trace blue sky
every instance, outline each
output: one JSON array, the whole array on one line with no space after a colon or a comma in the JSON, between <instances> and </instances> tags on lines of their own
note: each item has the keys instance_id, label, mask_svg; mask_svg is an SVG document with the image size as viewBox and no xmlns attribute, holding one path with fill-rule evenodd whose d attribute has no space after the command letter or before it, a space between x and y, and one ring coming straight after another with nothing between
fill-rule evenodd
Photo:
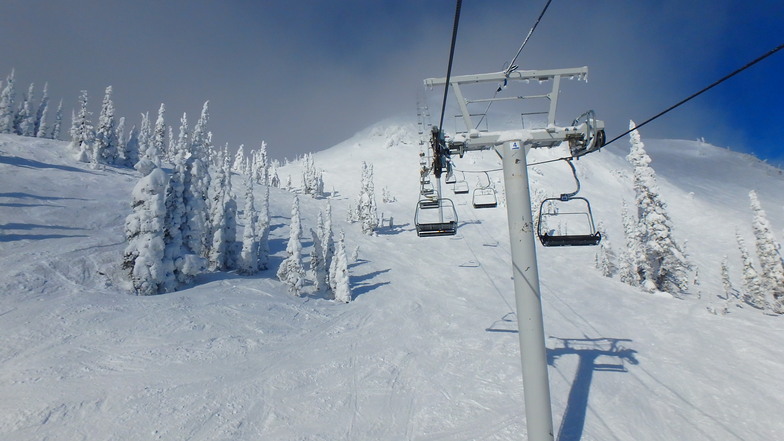
<instances>
[{"instance_id":1,"label":"blue sky","mask_svg":"<svg viewBox=\"0 0 784 441\"><path fill-rule=\"evenodd\" d=\"M76 105L79 90L87 89L96 114L106 85L112 85L117 113L138 124L140 112L156 112L161 101L167 105L167 122L176 125L184 111L193 125L204 101L209 99L215 144L256 146L264 139L275 158L328 148L382 118L415 115L417 92L424 78L445 76L454 7L453 0L218 1L4 0L0 5L0 76L15 68L19 95L31 81L39 88L48 80L52 99L63 99L67 111ZM630 118L640 122L784 41L784 3L779 0L597 1L554 0L517 64L524 69L590 66L589 82L564 85L559 105L559 121L566 122L591 107L606 122L608 137L626 130ZM784 113L784 89L779 78L784 70L783 51L642 129L643 137L705 139L710 143L756 154L778 163L784 162L784 144L780 135ZM546 1L464 0L453 73L462 74L498 71L512 57Z\"/></svg>"}]
</instances>

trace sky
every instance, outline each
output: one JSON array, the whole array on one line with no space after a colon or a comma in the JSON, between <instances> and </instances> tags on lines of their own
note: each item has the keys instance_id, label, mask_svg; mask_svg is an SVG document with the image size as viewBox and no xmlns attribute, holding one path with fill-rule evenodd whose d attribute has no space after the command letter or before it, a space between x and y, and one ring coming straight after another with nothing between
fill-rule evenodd
<instances>
[{"instance_id":1,"label":"sky","mask_svg":"<svg viewBox=\"0 0 784 441\"><path fill-rule=\"evenodd\" d=\"M328 148L370 125L390 117L416 118L417 97L423 89L422 79L446 76L455 2L442 0L223 1L3 0L0 11L0 77L15 71L18 99L32 82L38 94L47 81L51 100L63 99L67 116L76 105L80 90L87 90L96 121L105 87L111 85L117 116L125 116L129 124L139 124L141 112L156 113L161 103L166 104L166 122L177 127L184 112L193 126L204 102L208 99L214 144L251 149L266 141L271 157L281 159ZM589 66L589 82L570 81L562 86L557 123L566 124L584 111L592 108L606 124L608 139L628 129L629 119L641 122L784 42L784 3L779 0L597 1L554 0L517 62L522 70ZM784 50L640 130L643 137L695 139L753 154L779 164L784 163L784 143L779 135L784 108L784 89L779 78L784 69ZM464 0L452 71L454 75L501 71L512 58L547 1ZM433 114L440 114L441 90L425 92ZM477 99L492 96L495 85L475 91ZM456 109L450 98L447 117Z\"/></svg>"}]
</instances>

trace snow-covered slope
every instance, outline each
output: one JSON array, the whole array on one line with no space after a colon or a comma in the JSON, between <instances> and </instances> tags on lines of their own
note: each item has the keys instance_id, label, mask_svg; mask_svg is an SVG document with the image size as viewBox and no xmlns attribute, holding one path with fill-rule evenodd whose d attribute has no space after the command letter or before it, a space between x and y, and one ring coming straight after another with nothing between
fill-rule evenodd
<instances>
[{"instance_id":1,"label":"snow-covered slope","mask_svg":"<svg viewBox=\"0 0 784 441\"><path fill-rule=\"evenodd\" d=\"M524 439L523 406L505 208L474 210L469 195L453 195L461 218L458 236L418 239L412 221L418 189L418 136L412 124L385 121L314 157L316 166L325 170L326 191L337 190L330 200L301 197L304 230L315 227L316 214L332 203L336 230L345 229L349 251L359 245L359 258L350 268L356 301L343 306L316 295L292 298L274 277L274 268L283 258L292 193L272 191L271 269L251 278L224 273L201 275L192 288L151 298L131 296L119 268L123 246L122 227L137 174L128 170L94 170L72 160L65 143L0 135L0 336L0 438L6 440L77 439L252 440L501 440ZM735 284L740 284L739 259L734 237L736 227L752 243L747 193L755 188L780 238L783 225L778 197L784 188L781 172L744 155L696 142L646 140L642 133L675 225L676 240L688 242L688 251L701 276L692 296L682 300L647 294L601 275L593 268L594 249L539 249L539 258L549 355L554 419L561 440L626 439L667 440L769 440L784 431L780 408L784 408L782 319L745 308L717 317L705 308L720 305L719 261L728 254ZM578 161L583 188L617 251L622 244L620 200L633 200L624 148L621 144ZM346 208L358 194L362 160L374 163L376 195L387 222L373 238L361 235L358 225L344 223ZM533 187L554 195L574 188L569 171L562 163L531 167ZM457 164L466 171L496 168L499 160L487 152L468 155ZM297 185L299 164L294 163L280 170L282 180L290 173ZM384 186L398 199L393 204L380 203ZM558 152L531 152L532 161ZM473 190L477 175L467 175Z\"/></svg>"}]
</instances>

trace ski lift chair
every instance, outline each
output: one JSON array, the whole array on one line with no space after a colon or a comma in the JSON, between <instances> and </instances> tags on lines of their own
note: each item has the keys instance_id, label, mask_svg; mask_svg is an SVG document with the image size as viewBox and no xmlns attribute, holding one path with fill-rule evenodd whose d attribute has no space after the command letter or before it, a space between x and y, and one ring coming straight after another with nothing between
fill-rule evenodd
<instances>
[{"instance_id":1,"label":"ski lift chair","mask_svg":"<svg viewBox=\"0 0 784 441\"><path fill-rule=\"evenodd\" d=\"M456 235L458 218L454 204L449 198L440 198L435 201L435 205L430 205L423 206L423 202L430 204L430 201L420 200L416 208L414 221L418 237L443 236Z\"/></svg>"},{"instance_id":2,"label":"ski lift chair","mask_svg":"<svg viewBox=\"0 0 784 441\"><path fill-rule=\"evenodd\" d=\"M537 230L537 234L542 245L547 247L560 246L594 246L599 244L601 240L601 233L596 230L589 201L585 198L576 196L580 189L580 182L577 177L575 168L570 159L568 162L572 170L577 186L576 192L563 194L556 198L548 198L543 200L539 210Z\"/></svg>"},{"instance_id":3,"label":"ski lift chair","mask_svg":"<svg viewBox=\"0 0 784 441\"><path fill-rule=\"evenodd\" d=\"M497 199L496 192L491 186L491 183L488 172L485 172L488 183L486 186L479 186L473 191L472 203L474 208L496 208L498 203Z\"/></svg>"},{"instance_id":4,"label":"ski lift chair","mask_svg":"<svg viewBox=\"0 0 784 441\"><path fill-rule=\"evenodd\" d=\"M465 173L461 171L462 175L462 179L454 181L452 189L454 194L467 194L469 191L469 186L465 178Z\"/></svg>"}]
</instances>

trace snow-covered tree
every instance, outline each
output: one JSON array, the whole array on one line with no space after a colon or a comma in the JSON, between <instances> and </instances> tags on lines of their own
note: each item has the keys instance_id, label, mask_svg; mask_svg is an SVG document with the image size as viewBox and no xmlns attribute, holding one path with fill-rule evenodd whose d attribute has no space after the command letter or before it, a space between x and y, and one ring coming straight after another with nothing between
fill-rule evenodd
<instances>
[{"instance_id":1,"label":"snow-covered tree","mask_svg":"<svg viewBox=\"0 0 784 441\"><path fill-rule=\"evenodd\" d=\"M312 152L303 157L304 167L302 179L303 183L303 191L305 194L309 194L315 197L319 197L323 196L323 192L324 184L321 170L316 168Z\"/></svg>"},{"instance_id":2,"label":"snow-covered tree","mask_svg":"<svg viewBox=\"0 0 784 441\"><path fill-rule=\"evenodd\" d=\"M71 136L71 149L77 152L77 160L84 162L89 162L93 160L92 155L95 136L93 125L90 119L92 113L87 110L88 100L88 95L86 90L82 90L79 99L79 112L74 116L70 132Z\"/></svg>"},{"instance_id":3,"label":"snow-covered tree","mask_svg":"<svg viewBox=\"0 0 784 441\"><path fill-rule=\"evenodd\" d=\"M242 246L239 258L238 269L241 274L251 275L256 273L260 270L259 259L259 237L256 229L258 224L258 213L256 209L253 190L253 181L250 177L246 177L245 182L245 186L246 190L245 194L244 219L245 224L244 226Z\"/></svg>"},{"instance_id":4,"label":"snow-covered tree","mask_svg":"<svg viewBox=\"0 0 784 441\"><path fill-rule=\"evenodd\" d=\"M241 144L236 152L232 166L232 170L238 173L242 173L244 167L245 159L244 145Z\"/></svg>"},{"instance_id":5,"label":"snow-covered tree","mask_svg":"<svg viewBox=\"0 0 784 441\"><path fill-rule=\"evenodd\" d=\"M61 99L55 114L55 120L52 127L51 139L55 140L59 140L62 128L62 118L63 120L62 112L62 108L63 104Z\"/></svg>"},{"instance_id":6,"label":"snow-covered tree","mask_svg":"<svg viewBox=\"0 0 784 441\"><path fill-rule=\"evenodd\" d=\"M125 133L125 117L120 117L118 120L117 126L115 130L115 138L117 143L117 147L116 166L125 166L127 155Z\"/></svg>"},{"instance_id":7,"label":"snow-covered tree","mask_svg":"<svg viewBox=\"0 0 784 441\"><path fill-rule=\"evenodd\" d=\"M301 251L302 253L301 236L301 223L298 197L295 195L293 200L291 213L290 234L286 250L287 256L280 265L277 271L277 276L279 280L287 285L290 292L297 296L299 296L303 287L305 274L303 269Z\"/></svg>"},{"instance_id":8,"label":"snow-covered tree","mask_svg":"<svg viewBox=\"0 0 784 441\"><path fill-rule=\"evenodd\" d=\"M0 93L0 133L14 133L14 125L16 117L15 98L16 94L15 87L14 71L13 69L8 77L7 77L5 86Z\"/></svg>"},{"instance_id":9,"label":"snow-covered tree","mask_svg":"<svg viewBox=\"0 0 784 441\"><path fill-rule=\"evenodd\" d=\"M45 138L48 131L48 128L45 122L46 118L46 114L48 111L49 96L48 95L48 83L45 83L42 94L42 98L37 109L35 113L35 121L34 130L35 136L41 138Z\"/></svg>"},{"instance_id":10,"label":"snow-covered tree","mask_svg":"<svg viewBox=\"0 0 784 441\"><path fill-rule=\"evenodd\" d=\"M105 90L105 95L103 100L97 128L94 146L94 156L99 163L114 165L118 163L119 159L117 132L115 122L115 112L113 102L111 97L112 93L112 86L108 86Z\"/></svg>"},{"instance_id":11,"label":"snow-covered tree","mask_svg":"<svg viewBox=\"0 0 784 441\"><path fill-rule=\"evenodd\" d=\"M357 211L358 215L358 219L361 224L362 232L368 235L372 235L378 226L378 220L377 207L374 189L373 176L373 165L362 161L362 171L361 190L358 199Z\"/></svg>"},{"instance_id":12,"label":"snow-covered tree","mask_svg":"<svg viewBox=\"0 0 784 441\"><path fill-rule=\"evenodd\" d=\"M281 182L278 173L278 165L277 161L273 161L269 173L269 181L268 185L275 188L280 188Z\"/></svg>"},{"instance_id":13,"label":"snow-covered tree","mask_svg":"<svg viewBox=\"0 0 784 441\"><path fill-rule=\"evenodd\" d=\"M272 185L270 181L270 175L267 151L267 144L263 140L258 150L254 151L251 158L251 174L256 182L262 185Z\"/></svg>"},{"instance_id":14,"label":"snow-covered tree","mask_svg":"<svg viewBox=\"0 0 784 441\"><path fill-rule=\"evenodd\" d=\"M722 260L720 270L722 286L724 291L725 299L728 301L732 301L737 300L737 292L733 286L730 277L729 264L728 260L728 256L725 255Z\"/></svg>"},{"instance_id":15,"label":"snow-covered tree","mask_svg":"<svg viewBox=\"0 0 784 441\"><path fill-rule=\"evenodd\" d=\"M206 264L204 259L189 252L184 245L182 227L186 221L184 201L184 191L185 161L183 157L175 157L173 171L167 187L165 200L166 210L166 219L164 231L165 255L164 262L167 266L167 276L164 283L164 291L169 292L176 290L179 286L189 283L195 275L202 271Z\"/></svg>"},{"instance_id":16,"label":"snow-covered tree","mask_svg":"<svg viewBox=\"0 0 784 441\"><path fill-rule=\"evenodd\" d=\"M270 221L269 198L269 186L263 186L263 198L259 204L258 221L256 228L256 233L259 239L258 261L260 270L268 269L269 259L269 241Z\"/></svg>"},{"instance_id":17,"label":"snow-covered tree","mask_svg":"<svg viewBox=\"0 0 784 441\"><path fill-rule=\"evenodd\" d=\"M331 267L335 251L335 246L333 230L332 211L331 203L328 202L323 217L323 223L320 224L320 239L322 246L323 255L322 259L325 270L324 286L331 289L331 283L329 277L329 269Z\"/></svg>"},{"instance_id":18,"label":"snow-covered tree","mask_svg":"<svg viewBox=\"0 0 784 441\"><path fill-rule=\"evenodd\" d=\"M185 114L181 120L180 135L177 143L188 143L186 161L185 189L184 191L187 222L183 231L186 245L190 251L205 258L209 249L208 237L209 232L207 200L210 183L210 177L207 164L207 152L209 148L206 127L208 116L206 102L194 132L189 141L184 133L187 133L187 122ZM182 145L177 149L183 149Z\"/></svg>"},{"instance_id":19,"label":"snow-covered tree","mask_svg":"<svg viewBox=\"0 0 784 441\"><path fill-rule=\"evenodd\" d=\"M642 258L640 238L637 228L636 221L633 217L625 199L622 203L622 208L621 213L625 239L626 247L621 253L618 260L618 271L619 277L622 282L632 286L640 286L642 280L638 269L640 265L645 262Z\"/></svg>"},{"instance_id":20,"label":"snow-covered tree","mask_svg":"<svg viewBox=\"0 0 784 441\"><path fill-rule=\"evenodd\" d=\"M214 168L211 174L211 185L209 193L210 199L210 217L212 237L212 241L209 252L209 259L212 269L223 270L235 268L237 263L236 224L236 203L231 190L230 167L226 149L218 155L223 164Z\"/></svg>"},{"instance_id":21,"label":"snow-covered tree","mask_svg":"<svg viewBox=\"0 0 784 441\"><path fill-rule=\"evenodd\" d=\"M749 195L750 203L753 214L752 226L755 238L756 249L761 271L760 278L764 289L771 297L771 308L778 313L784 313L784 265L779 251L780 245L773 236L772 227L763 209L755 192L751 191Z\"/></svg>"},{"instance_id":22,"label":"snow-covered tree","mask_svg":"<svg viewBox=\"0 0 784 441\"><path fill-rule=\"evenodd\" d=\"M126 219L125 234L128 244L124 252L123 267L129 273L134 289L138 295L153 295L164 291L165 282L167 271L173 265L165 262L165 241L164 236L166 212L165 196L167 184L167 178L165 172L158 168L139 180L133 191L133 211Z\"/></svg>"},{"instance_id":23,"label":"snow-covered tree","mask_svg":"<svg viewBox=\"0 0 784 441\"><path fill-rule=\"evenodd\" d=\"M597 227L597 231L601 232L602 238L595 256L595 265L597 269L599 269L603 276L610 278L614 277L618 270L616 263L616 257L610 243L606 229L601 221Z\"/></svg>"},{"instance_id":24,"label":"snow-covered tree","mask_svg":"<svg viewBox=\"0 0 784 441\"><path fill-rule=\"evenodd\" d=\"M634 186L638 218L636 228L639 235L643 260L637 269L640 273L643 288L650 291L658 290L677 295L685 294L688 289L688 272L692 269L681 247L672 237L672 222L660 195L654 171L650 166L651 159L646 152L637 130L633 130L630 134L631 150L626 159L634 166ZM630 130L637 126L630 120Z\"/></svg>"},{"instance_id":25,"label":"snow-covered tree","mask_svg":"<svg viewBox=\"0 0 784 441\"><path fill-rule=\"evenodd\" d=\"M350 279L348 269L348 261L345 242L345 235L342 231L336 244L335 256L330 269L330 280L332 284L331 288L336 302L349 303L352 299L352 291L350 285Z\"/></svg>"},{"instance_id":26,"label":"snow-covered tree","mask_svg":"<svg viewBox=\"0 0 784 441\"><path fill-rule=\"evenodd\" d=\"M159 161L164 158L168 157L166 137L167 129L165 122L165 104L161 102L155 124L151 134L151 144L153 145L154 151L158 154Z\"/></svg>"},{"instance_id":27,"label":"snow-covered tree","mask_svg":"<svg viewBox=\"0 0 784 441\"><path fill-rule=\"evenodd\" d=\"M134 164L134 168L143 175L145 175L155 168L160 167L161 163L160 151L155 148L155 145L152 141L152 129L150 124L149 113L147 112L140 115L142 117L140 129L138 133L138 142L139 160Z\"/></svg>"},{"instance_id":28,"label":"snow-covered tree","mask_svg":"<svg viewBox=\"0 0 784 441\"><path fill-rule=\"evenodd\" d=\"M316 230L310 229L313 245L310 256L309 267L314 286L314 291L319 292L322 290L325 277L326 270L324 266L322 244L319 235Z\"/></svg>"},{"instance_id":29,"label":"snow-covered tree","mask_svg":"<svg viewBox=\"0 0 784 441\"><path fill-rule=\"evenodd\" d=\"M16 115L15 124L15 130L18 135L32 137L35 135L35 121L36 115L33 109L34 89L34 84L31 83L26 94L24 95L22 103L19 110Z\"/></svg>"},{"instance_id":30,"label":"snow-covered tree","mask_svg":"<svg viewBox=\"0 0 784 441\"><path fill-rule=\"evenodd\" d=\"M768 306L766 298L765 289L761 278L755 268L744 241L740 233L736 231L736 239L741 255L743 266L743 301L748 304L756 308L765 310Z\"/></svg>"}]
</instances>

